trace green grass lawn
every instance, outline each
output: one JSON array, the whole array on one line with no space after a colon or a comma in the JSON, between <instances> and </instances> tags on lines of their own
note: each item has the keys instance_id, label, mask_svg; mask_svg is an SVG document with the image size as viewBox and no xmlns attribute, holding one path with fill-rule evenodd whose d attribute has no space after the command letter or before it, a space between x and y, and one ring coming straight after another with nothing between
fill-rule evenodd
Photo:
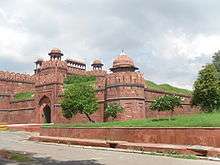
<instances>
[{"instance_id":1,"label":"green grass lawn","mask_svg":"<svg viewBox=\"0 0 220 165\"><path fill-rule=\"evenodd\" d=\"M173 93L180 94L191 95L192 93L192 91L185 89L175 87L168 84L157 84L151 81L147 80L145 82L147 86L149 89L163 91Z\"/></svg>"},{"instance_id":2,"label":"green grass lawn","mask_svg":"<svg viewBox=\"0 0 220 165\"><path fill-rule=\"evenodd\" d=\"M125 121L105 122L101 123L88 123L68 124L59 124L43 126L45 128L64 128L83 127L220 127L220 112L216 112L212 113L204 113L196 114L189 116L180 116L174 117L171 121L167 118L155 119L135 120Z\"/></svg>"},{"instance_id":3,"label":"green grass lawn","mask_svg":"<svg viewBox=\"0 0 220 165\"><path fill-rule=\"evenodd\" d=\"M19 92L21 93L16 93L15 98L14 96L14 101L20 101L29 100L33 98L34 96L35 95L31 92Z\"/></svg>"}]
</instances>

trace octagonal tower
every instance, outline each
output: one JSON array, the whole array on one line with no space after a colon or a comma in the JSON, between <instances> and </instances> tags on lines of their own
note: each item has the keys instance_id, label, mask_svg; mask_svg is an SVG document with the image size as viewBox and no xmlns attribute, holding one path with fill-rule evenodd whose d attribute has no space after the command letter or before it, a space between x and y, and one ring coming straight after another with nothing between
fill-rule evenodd
<instances>
[{"instance_id":1,"label":"octagonal tower","mask_svg":"<svg viewBox=\"0 0 220 165\"><path fill-rule=\"evenodd\" d=\"M142 73L138 72L135 71L139 69L135 66L135 65L133 60L126 54L123 52L118 56L117 56L113 62L113 66L109 69L113 72L107 75L106 95L106 98L107 104L114 102L118 103L124 108L123 112L119 114L116 120L122 120L137 119L141 119L145 118L145 107L144 86L144 78Z\"/></svg>"}]
</instances>

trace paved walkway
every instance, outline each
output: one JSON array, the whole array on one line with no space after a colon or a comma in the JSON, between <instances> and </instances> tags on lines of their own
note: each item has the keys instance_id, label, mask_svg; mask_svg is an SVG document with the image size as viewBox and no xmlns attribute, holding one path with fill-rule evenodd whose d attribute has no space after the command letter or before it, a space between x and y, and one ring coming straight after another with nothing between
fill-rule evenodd
<instances>
[{"instance_id":1,"label":"paved walkway","mask_svg":"<svg viewBox=\"0 0 220 165\"><path fill-rule=\"evenodd\" d=\"M124 165L122 164L129 165L163 165L219 165L220 163L216 162L201 160L194 160L178 159L166 157L152 156L144 154L127 153L114 151L97 150L92 148L86 149L81 147L71 146L61 144L57 144L37 142L26 140L30 137L30 133L18 132L14 132L2 131L0 134L0 149L5 149L9 150L29 152L34 154L34 157L40 160L38 164L47 165L107 165ZM7 164L7 163L0 160L0 164Z\"/></svg>"}]
</instances>

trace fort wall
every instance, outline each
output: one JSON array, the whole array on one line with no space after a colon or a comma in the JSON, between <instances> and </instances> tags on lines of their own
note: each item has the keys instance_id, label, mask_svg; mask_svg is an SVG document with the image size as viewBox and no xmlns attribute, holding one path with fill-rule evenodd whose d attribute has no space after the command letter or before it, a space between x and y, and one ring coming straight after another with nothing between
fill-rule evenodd
<instances>
[{"instance_id":1,"label":"fort wall","mask_svg":"<svg viewBox=\"0 0 220 165\"><path fill-rule=\"evenodd\" d=\"M187 95L171 93L166 92L162 91L153 90L145 88L145 106L146 104L145 111L146 109L145 117L148 118L165 117L170 116L170 112L165 111L163 112L152 111L150 108L150 105L156 98L167 95L173 95L181 97L182 102L180 107L176 108L175 109L173 115L185 115L197 113L199 112L198 108L192 107L191 104L191 96Z\"/></svg>"},{"instance_id":2,"label":"fort wall","mask_svg":"<svg viewBox=\"0 0 220 165\"><path fill-rule=\"evenodd\" d=\"M29 76L31 75L17 73L11 72L0 71L0 89L1 93L11 94L13 93L27 91L33 90L34 81L34 76Z\"/></svg>"},{"instance_id":3,"label":"fort wall","mask_svg":"<svg viewBox=\"0 0 220 165\"><path fill-rule=\"evenodd\" d=\"M119 103L124 108L123 112L119 114L115 120L120 120L139 119L150 118L160 116L168 116L170 112L159 112L151 111L149 107L152 101L161 96L168 95L173 95L173 93L169 93L162 91L151 90L146 87L144 77L142 73L136 71L138 68L134 66L133 61L128 56L123 54L118 56L114 61L111 74L101 68L103 65L100 60L95 60L92 65L93 70L87 71L84 63L72 60L61 61L61 56L63 55L59 49L54 49L48 54L51 56L50 60L45 61L40 59L34 63L36 63L35 73L31 76L26 74L21 74L17 73L0 71L0 122L17 123L41 123L45 122L45 111L46 111L45 107L49 107L50 110L51 122L60 123L83 122L89 120L83 115L79 114L70 119L65 119L62 114L62 110L60 106L60 100L64 91L64 80L67 76L74 75L94 76L97 78L96 85L97 92L96 95L99 105L99 110L90 117L96 121L108 121L113 119L105 119L104 114L106 107L109 103ZM174 115L197 113L198 109L193 109L190 104L191 96L189 96L174 94L182 97L182 107L176 109ZM30 100L18 101L13 101L14 95L19 92L26 92L31 90L34 94L34 98Z\"/></svg>"}]
</instances>

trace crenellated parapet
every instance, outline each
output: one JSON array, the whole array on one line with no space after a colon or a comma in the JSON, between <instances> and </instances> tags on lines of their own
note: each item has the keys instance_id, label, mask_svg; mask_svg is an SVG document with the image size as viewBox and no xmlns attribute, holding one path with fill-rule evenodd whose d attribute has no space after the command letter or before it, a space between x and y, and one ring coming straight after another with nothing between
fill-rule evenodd
<instances>
[{"instance_id":1,"label":"crenellated parapet","mask_svg":"<svg viewBox=\"0 0 220 165\"><path fill-rule=\"evenodd\" d=\"M11 72L4 71L0 71L0 80L2 81L13 82L26 83L33 84L34 82L33 76L27 74L23 74Z\"/></svg>"},{"instance_id":2,"label":"crenellated parapet","mask_svg":"<svg viewBox=\"0 0 220 165\"><path fill-rule=\"evenodd\" d=\"M47 69L50 68L56 68L54 67L60 68L67 69L67 65L64 61L56 60L52 60L54 61L50 60L48 61L43 61L42 63L41 70Z\"/></svg>"},{"instance_id":3,"label":"crenellated parapet","mask_svg":"<svg viewBox=\"0 0 220 165\"><path fill-rule=\"evenodd\" d=\"M75 67L68 67L67 70L67 74L70 75L86 75L86 71L83 69L82 69Z\"/></svg>"},{"instance_id":4,"label":"crenellated parapet","mask_svg":"<svg viewBox=\"0 0 220 165\"><path fill-rule=\"evenodd\" d=\"M86 75L90 76L101 77L105 77L107 74L107 72L103 70L89 70L91 71L87 71L86 74Z\"/></svg>"},{"instance_id":5,"label":"crenellated parapet","mask_svg":"<svg viewBox=\"0 0 220 165\"><path fill-rule=\"evenodd\" d=\"M115 72L117 73L112 73L107 75L107 86L109 86L119 84L139 84L144 85L145 81L144 83L144 78L142 73L136 72Z\"/></svg>"}]
</instances>

